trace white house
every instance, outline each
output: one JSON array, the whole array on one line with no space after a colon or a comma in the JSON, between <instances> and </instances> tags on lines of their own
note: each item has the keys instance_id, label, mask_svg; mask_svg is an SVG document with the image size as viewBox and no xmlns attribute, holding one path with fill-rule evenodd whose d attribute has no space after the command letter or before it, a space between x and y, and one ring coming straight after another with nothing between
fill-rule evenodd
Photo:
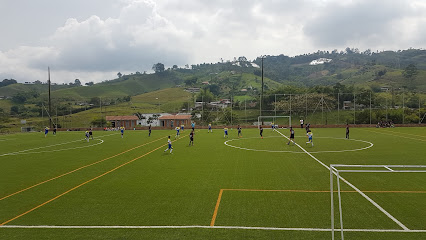
<instances>
[{"instance_id":1,"label":"white house","mask_svg":"<svg viewBox=\"0 0 426 240\"><path fill-rule=\"evenodd\" d=\"M324 58L321 58L311 61L309 65L318 65L330 62L333 60L331 59Z\"/></svg>"}]
</instances>

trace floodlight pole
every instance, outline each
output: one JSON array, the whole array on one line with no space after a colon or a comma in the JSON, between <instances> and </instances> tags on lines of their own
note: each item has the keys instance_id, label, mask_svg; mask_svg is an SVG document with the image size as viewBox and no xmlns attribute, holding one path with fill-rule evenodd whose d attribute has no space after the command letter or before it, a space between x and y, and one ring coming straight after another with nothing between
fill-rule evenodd
<instances>
[{"instance_id":1,"label":"floodlight pole","mask_svg":"<svg viewBox=\"0 0 426 240\"><path fill-rule=\"evenodd\" d=\"M354 126L356 123L356 95L354 92Z\"/></svg>"},{"instance_id":2,"label":"floodlight pole","mask_svg":"<svg viewBox=\"0 0 426 240\"><path fill-rule=\"evenodd\" d=\"M371 94L372 95L370 90L370 126L372 123L372 101L371 96L372 98Z\"/></svg>"},{"instance_id":3,"label":"floodlight pole","mask_svg":"<svg viewBox=\"0 0 426 240\"><path fill-rule=\"evenodd\" d=\"M52 128L52 120L50 116L51 110L51 88L50 71L50 67L48 67L48 101L49 101L48 105L48 109L49 113L48 112L49 118L49 127Z\"/></svg>"},{"instance_id":4,"label":"floodlight pole","mask_svg":"<svg viewBox=\"0 0 426 240\"><path fill-rule=\"evenodd\" d=\"M262 104L263 98L264 82L264 60L265 56L263 54L261 57L261 88L260 105L260 116L262 116Z\"/></svg>"},{"instance_id":5,"label":"floodlight pole","mask_svg":"<svg viewBox=\"0 0 426 240\"><path fill-rule=\"evenodd\" d=\"M339 100L340 96L340 93L338 93L338 101L337 99L338 103L338 120L337 121L339 125L340 123L340 98Z\"/></svg>"},{"instance_id":6,"label":"floodlight pole","mask_svg":"<svg viewBox=\"0 0 426 240\"><path fill-rule=\"evenodd\" d=\"M402 97L402 101L403 105L402 110L403 108L402 117L402 124L406 123L405 122L405 101L404 96L404 92L403 90Z\"/></svg>"}]
</instances>

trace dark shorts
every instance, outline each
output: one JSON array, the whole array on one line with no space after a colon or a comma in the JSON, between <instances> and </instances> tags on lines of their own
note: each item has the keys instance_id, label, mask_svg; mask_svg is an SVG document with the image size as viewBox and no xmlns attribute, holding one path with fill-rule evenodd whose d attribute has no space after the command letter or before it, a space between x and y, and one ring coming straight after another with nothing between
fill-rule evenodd
<instances>
[{"instance_id":1,"label":"dark shorts","mask_svg":"<svg viewBox=\"0 0 426 240\"><path fill-rule=\"evenodd\" d=\"M193 137L190 137L190 141L193 141Z\"/></svg>"},{"instance_id":2,"label":"dark shorts","mask_svg":"<svg viewBox=\"0 0 426 240\"><path fill-rule=\"evenodd\" d=\"M92 132L89 132L89 135L92 135Z\"/></svg>"},{"instance_id":3,"label":"dark shorts","mask_svg":"<svg viewBox=\"0 0 426 240\"><path fill-rule=\"evenodd\" d=\"M292 139L294 139L294 134L291 134L290 137Z\"/></svg>"}]
</instances>

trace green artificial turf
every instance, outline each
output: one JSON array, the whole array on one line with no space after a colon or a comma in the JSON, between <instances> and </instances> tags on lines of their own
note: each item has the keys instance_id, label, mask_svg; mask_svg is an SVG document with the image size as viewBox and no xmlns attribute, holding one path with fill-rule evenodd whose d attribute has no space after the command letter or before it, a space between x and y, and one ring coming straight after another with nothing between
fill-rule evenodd
<instances>
[{"instance_id":1,"label":"green artificial turf","mask_svg":"<svg viewBox=\"0 0 426 240\"><path fill-rule=\"evenodd\" d=\"M180 138L175 139L175 130L154 130L149 138L147 131L126 130L122 139L119 132L94 132L95 140L85 141L83 132L58 132L55 137L51 133L45 138L43 133L0 135L0 222L8 226L177 226L190 228L88 229L81 228L65 229L33 229L0 227L0 239L331 239L330 231L285 230L274 230L270 228L330 229L330 171L323 166L296 145L286 145L288 139L270 129L264 129L264 139L260 138L258 129L243 129L243 137L238 138L236 129L231 129L228 138L224 138L222 129L213 129L213 133L208 133L206 129L196 129L194 146L189 146L189 130L183 131ZM351 128L350 140L345 139L345 128L313 129L315 146L307 144L303 129L296 129L296 142L314 157L326 165L335 164L426 165L426 128L397 128L391 129ZM343 177L358 188L411 230L426 230L426 173L342 173ZM349 186L341 181L344 229L403 229L394 222ZM425 239L426 232L415 233L379 232L345 232L346 239ZM335 227L340 228L337 193L334 193ZM169 134L173 142L173 153L164 152ZM217 227L259 227L264 229L206 228L213 224ZM288 137L289 129L278 129ZM333 184L336 191L336 177ZM340 239L338 231L335 238Z\"/></svg>"}]
</instances>

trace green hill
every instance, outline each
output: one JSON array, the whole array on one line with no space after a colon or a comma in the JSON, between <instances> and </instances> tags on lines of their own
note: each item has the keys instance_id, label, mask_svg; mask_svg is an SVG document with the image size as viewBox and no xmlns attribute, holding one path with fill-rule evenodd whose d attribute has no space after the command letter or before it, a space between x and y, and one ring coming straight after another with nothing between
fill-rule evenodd
<instances>
[{"instance_id":1,"label":"green hill","mask_svg":"<svg viewBox=\"0 0 426 240\"><path fill-rule=\"evenodd\" d=\"M47 93L48 91L48 85L46 84L29 84L15 83L17 84L13 84L2 87L0 87L0 96L3 96L10 97L18 93L19 92L30 92L32 91L40 93ZM63 89L71 88L74 86L64 85L51 85L51 91L55 91Z\"/></svg>"}]
</instances>

